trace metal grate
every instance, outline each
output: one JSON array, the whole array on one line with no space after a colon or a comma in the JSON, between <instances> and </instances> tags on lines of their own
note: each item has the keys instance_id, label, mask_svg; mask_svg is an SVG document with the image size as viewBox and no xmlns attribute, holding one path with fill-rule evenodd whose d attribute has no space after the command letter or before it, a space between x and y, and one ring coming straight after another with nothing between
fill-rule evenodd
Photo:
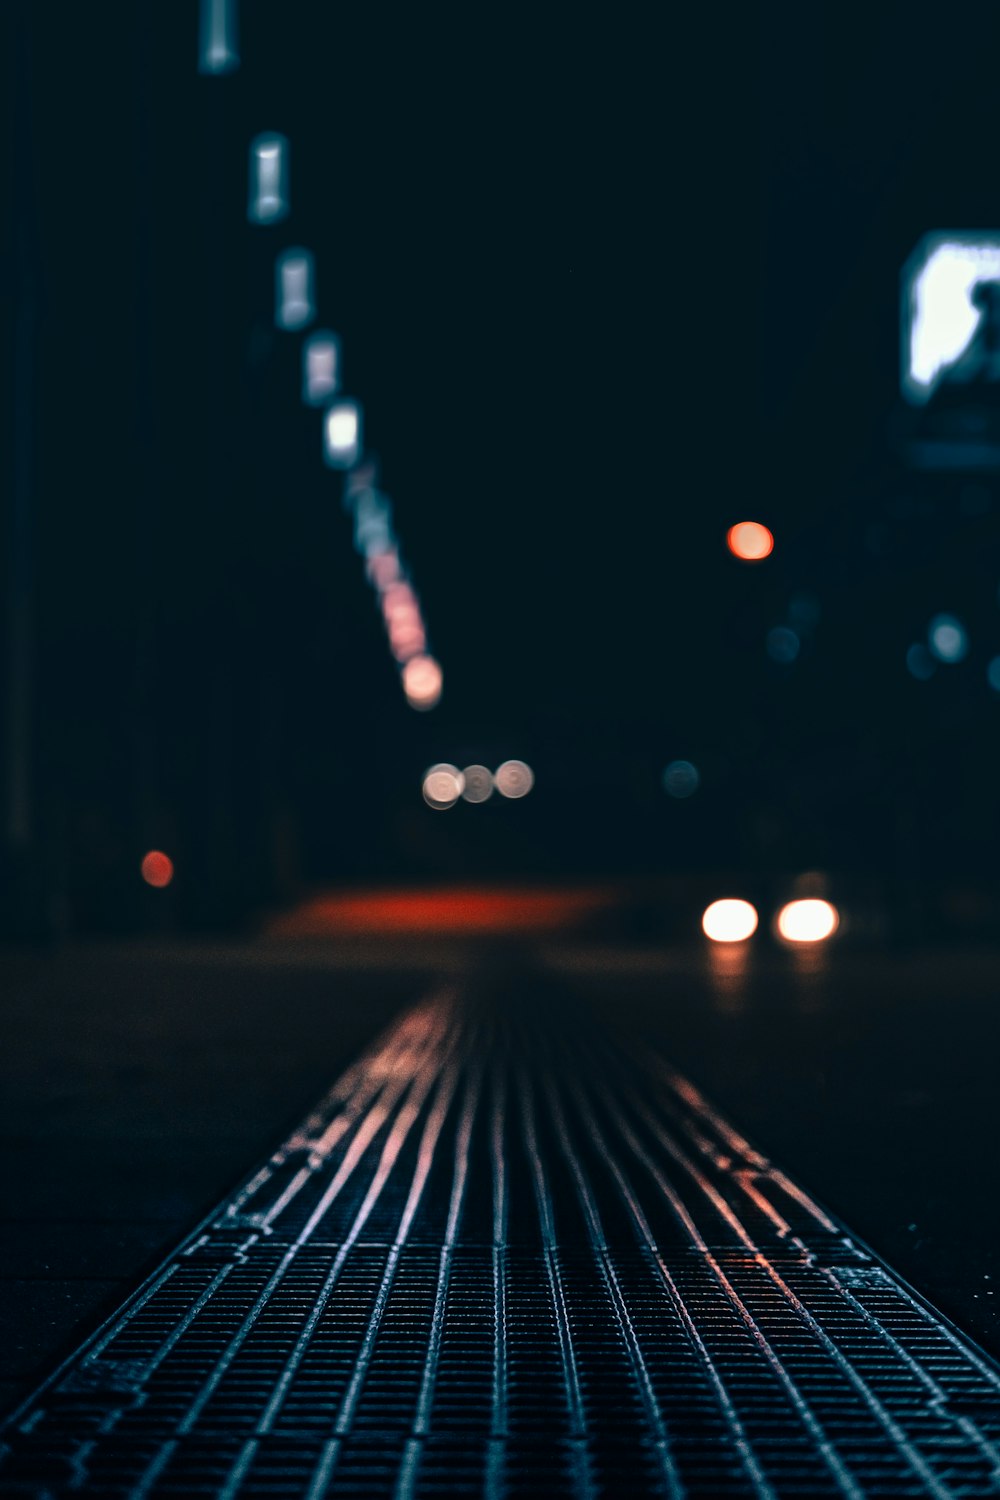
<instances>
[{"instance_id":1,"label":"metal grate","mask_svg":"<svg viewBox=\"0 0 1000 1500\"><path fill-rule=\"evenodd\" d=\"M398 1497L450 1495L976 1496L1000 1493L1000 1373L741 1137L653 1052L637 1050L577 1018L572 1028L546 1024L543 1008L487 1012L446 993L416 1008L344 1076L305 1124L13 1418L6 1431L0 1482L9 1495Z\"/></svg>"}]
</instances>

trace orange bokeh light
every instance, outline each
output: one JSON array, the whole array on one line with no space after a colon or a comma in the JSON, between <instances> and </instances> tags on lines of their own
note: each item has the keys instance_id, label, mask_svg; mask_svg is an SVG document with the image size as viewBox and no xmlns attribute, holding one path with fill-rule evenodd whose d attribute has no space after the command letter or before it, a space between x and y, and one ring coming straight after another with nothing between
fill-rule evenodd
<instances>
[{"instance_id":1,"label":"orange bokeh light","mask_svg":"<svg viewBox=\"0 0 1000 1500\"><path fill-rule=\"evenodd\" d=\"M174 875L174 865L168 855L158 850L151 850L143 857L140 868L143 880L153 888L165 888L171 883Z\"/></svg>"},{"instance_id":2,"label":"orange bokeh light","mask_svg":"<svg viewBox=\"0 0 1000 1500\"><path fill-rule=\"evenodd\" d=\"M749 521L733 525L727 533L727 546L734 555L742 560L751 561L759 561L770 555L774 547L774 539L770 530L760 523Z\"/></svg>"},{"instance_id":3,"label":"orange bokeh light","mask_svg":"<svg viewBox=\"0 0 1000 1500\"><path fill-rule=\"evenodd\" d=\"M417 655L408 660L402 671L403 687L407 700L411 707L422 711L433 708L439 702L442 692L443 676L440 666L434 658L426 655Z\"/></svg>"}]
</instances>

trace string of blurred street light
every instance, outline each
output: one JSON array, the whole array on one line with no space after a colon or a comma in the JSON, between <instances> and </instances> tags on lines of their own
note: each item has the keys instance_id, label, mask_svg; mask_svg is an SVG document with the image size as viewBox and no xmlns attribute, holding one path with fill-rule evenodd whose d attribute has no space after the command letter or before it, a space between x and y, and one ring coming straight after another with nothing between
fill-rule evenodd
<instances>
[{"instance_id":1,"label":"string of blurred street light","mask_svg":"<svg viewBox=\"0 0 1000 1500\"><path fill-rule=\"evenodd\" d=\"M377 463L370 457L363 461L363 413L359 401L341 394L341 345L336 333L317 329L302 340L301 399L308 406L323 410L323 456L328 467L344 474L343 503L353 522L353 545L364 561L365 573L376 594L393 657L399 666L406 701L417 710L431 709L440 701L443 683L441 667L427 649L427 633L418 598L401 559L390 499L377 488ZM462 800L474 805L488 801L495 791L509 800L524 798L534 785L534 774L524 761L506 761L493 772L479 764L461 769L446 762L429 767L422 780L423 799L434 810L447 810ZM290 214L290 147L286 138L274 132L260 134L251 142L247 217L252 225L267 227L282 223ZM284 249L275 259L275 324L282 331L301 334L316 318L314 257L308 250L297 247ZM227 73L239 66L236 0L202 0L199 67L204 73ZM776 920L777 934L788 943L817 941L830 935L838 923L835 909L820 901L797 901L783 907ZM703 930L714 942L745 942L758 927L757 912L749 902L728 898L711 904L703 917ZM728 549L740 562L756 564L772 555L775 540L769 528L754 520L734 523L725 536ZM691 762L679 760L669 764L663 778L665 791L678 800L695 793L701 777ZM771 630L766 647L774 660L788 662L798 655L798 636L789 625ZM938 650L932 634L931 648L940 659L957 659ZM155 880L161 873L158 867L143 874Z\"/></svg>"},{"instance_id":2,"label":"string of blurred street light","mask_svg":"<svg viewBox=\"0 0 1000 1500\"><path fill-rule=\"evenodd\" d=\"M302 341L301 398L306 405L322 410L322 451L326 466L344 475L343 504L353 523L353 544L364 561L366 576L376 593L392 655L398 666L407 703L419 712L435 708L443 693L442 667L428 649L428 634L418 595L404 565L394 526L391 500L377 488L377 463L364 453L362 407L358 401L341 393L341 343L336 333L317 329ZM287 139L276 132L258 134L250 143L247 217L254 226L271 226L283 222L290 213L290 147ZM316 317L315 270L313 254L302 247L290 247L279 253L275 262L275 325L284 332L299 333L311 327ZM204 0L210 9L222 0Z\"/></svg>"}]
</instances>

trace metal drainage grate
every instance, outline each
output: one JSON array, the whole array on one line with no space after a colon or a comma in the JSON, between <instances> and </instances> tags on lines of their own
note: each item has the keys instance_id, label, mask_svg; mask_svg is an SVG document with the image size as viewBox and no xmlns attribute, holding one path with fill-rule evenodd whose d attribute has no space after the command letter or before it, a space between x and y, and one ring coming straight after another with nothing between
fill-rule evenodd
<instances>
[{"instance_id":1,"label":"metal drainage grate","mask_svg":"<svg viewBox=\"0 0 1000 1500\"><path fill-rule=\"evenodd\" d=\"M9 1495L202 1496L670 1495L737 1496L981 1496L1000 1492L1000 1376L985 1356L945 1324L748 1144L654 1053L631 1053L613 1039L575 1025L569 1039L535 1020L501 1020L442 994L417 1008L345 1075L305 1124L13 1418L7 1429L0 1483Z\"/></svg>"}]
</instances>

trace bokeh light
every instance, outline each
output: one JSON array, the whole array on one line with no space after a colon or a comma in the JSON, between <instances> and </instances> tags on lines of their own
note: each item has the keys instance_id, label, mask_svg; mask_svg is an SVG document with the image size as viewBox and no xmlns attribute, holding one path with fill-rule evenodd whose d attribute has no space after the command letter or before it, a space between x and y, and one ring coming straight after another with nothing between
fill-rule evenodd
<instances>
[{"instance_id":1,"label":"bokeh light","mask_svg":"<svg viewBox=\"0 0 1000 1500\"><path fill-rule=\"evenodd\" d=\"M959 234L937 231L925 235L904 270L904 330L908 345L902 383L904 392L913 403L926 402L949 367L954 366L968 349L985 315L974 299L975 289L984 283L1000 281L1000 242L995 234Z\"/></svg>"},{"instance_id":2,"label":"bokeh light","mask_svg":"<svg viewBox=\"0 0 1000 1500\"><path fill-rule=\"evenodd\" d=\"M527 764L519 760L509 760L500 765L494 775L494 782L497 790L506 798L517 799L524 797L530 792L534 784L534 774Z\"/></svg>"},{"instance_id":3,"label":"bokeh light","mask_svg":"<svg viewBox=\"0 0 1000 1500\"><path fill-rule=\"evenodd\" d=\"M217 75L229 73L238 68L240 61L237 42L237 0L201 0L199 50L199 71L204 74Z\"/></svg>"},{"instance_id":4,"label":"bokeh light","mask_svg":"<svg viewBox=\"0 0 1000 1500\"><path fill-rule=\"evenodd\" d=\"M967 655L969 643L967 633L961 621L955 616L948 614L939 614L932 619L928 627L928 643L930 650L939 661L946 664L958 663Z\"/></svg>"},{"instance_id":5,"label":"bokeh light","mask_svg":"<svg viewBox=\"0 0 1000 1500\"><path fill-rule=\"evenodd\" d=\"M702 918L702 930L711 941L723 943L742 942L750 938L758 927L758 914L756 908L748 901L737 898L724 898L712 902L705 911Z\"/></svg>"},{"instance_id":6,"label":"bokeh light","mask_svg":"<svg viewBox=\"0 0 1000 1500\"><path fill-rule=\"evenodd\" d=\"M394 617L397 612L407 613L415 611L417 607L416 596L410 584L405 581L393 581L383 591L383 599L382 604L384 616L388 619Z\"/></svg>"},{"instance_id":7,"label":"bokeh light","mask_svg":"<svg viewBox=\"0 0 1000 1500\"><path fill-rule=\"evenodd\" d=\"M494 782L492 774L488 768L477 764L466 766L463 771L464 785L462 795L465 801L475 804L485 802L492 796L494 788Z\"/></svg>"},{"instance_id":8,"label":"bokeh light","mask_svg":"<svg viewBox=\"0 0 1000 1500\"><path fill-rule=\"evenodd\" d=\"M366 572L370 581L379 592L383 593L401 579L401 565L398 552L394 547L382 552L368 553L366 560Z\"/></svg>"},{"instance_id":9,"label":"bokeh light","mask_svg":"<svg viewBox=\"0 0 1000 1500\"><path fill-rule=\"evenodd\" d=\"M786 942L792 944L806 944L824 941L835 932L839 924L839 915L835 907L825 900L810 898L792 901L780 909L776 923L778 934Z\"/></svg>"},{"instance_id":10,"label":"bokeh light","mask_svg":"<svg viewBox=\"0 0 1000 1500\"><path fill-rule=\"evenodd\" d=\"M454 806L464 791L465 782L463 773L455 766L448 763L438 763L428 769L423 778L422 791L425 802L434 810L446 810Z\"/></svg>"},{"instance_id":11,"label":"bokeh light","mask_svg":"<svg viewBox=\"0 0 1000 1500\"><path fill-rule=\"evenodd\" d=\"M758 522L747 521L735 524L728 530L726 539L728 548L733 555L745 561L760 561L770 555L774 547L774 539L770 529Z\"/></svg>"},{"instance_id":12,"label":"bokeh light","mask_svg":"<svg viewBox=\"0 0 1000 1500\"><path fill-rule=\"evenodd\" d=\"M304 341L302 348L302 400L313 407L324 404L339 389L340 351L339 340L330 332L317 332Z\"/></svg>"},{"instance_id":13,"label":"bokeh light","mask_svg":"<svg viewBox=\"0 0 1000 1500\"><path fill-rule=\"evenodd\" d=\"M257 135L251 143L248 182L248 217L250 222L262 225L278 223L286 217L289 211L288 192L288 141L284 136L274 133Z\"/></svg>"},{"instance_id":14,"label":"bokeh light","mask_svg":"<svg viewBox=\"0 0 1000 1500\"><path fill-rule=\"evenodd\" d=\"M393 630L390 635L391 650L394 658L398 663L403 664L424 652L426 644L425 636L421 629L406 627Z\"/></svg>"},{"instance_id":15,"label":"bokeh light","mask_svg":"<svg viewBox=\"0 0 1000 1500\"><path fill-rule=\"evenodd\" d=\"M768 656L774 661L782 665L788 665L795 661L799 655L801 643L798 634L789 626L778 626L769 631L766 638L766 648Z\"/></svg>"},{"instance_id":16,"label":"bokeh light","mask_svg":"<svg viewBox=\"0 0 1000 1500\"><path fill-rule=\"evenodd\" d=\"M354 539L356 549L365 556L384 553L396 545L392 525L392 503L378 491L370 488L362 491L355 502L354 513ZM345 426L343 437L344 444L357 446L358 435Z\"/></svg>"},{"instance_id":17,"label":"bokeh light","mask_svg":"<svg viewBox=\"0 0 1000 1500\"><path fill-rule=\"evenodd\" d=\"M936 668L934 660L926 646L920 643L914 643L909 648L906 654L906 666L911 675L918 681L927 681L934 675Z\"/></svg>"},{"instance_id":18,"label":"bokeh light","mask_svg":"<svg viewBox=\"0 0 1000 1500\"><path fill-rule=\"evenodd\" d=\"M392 639L397 634L402 634L417 631L423 634L423 626L419 609L412 608L398 608L393 611L384 611L384 617L387 629Z\"/></svg>"},{"instance_id":19,"label":"bokeh light","mask_svg":"<svg viewBox=\"0 0 1000 1500\"><path fill-rule=\"evenodd\" d=\"M990 687L995 691L1000 692L1000 656L993 658L989 663L986 670L987 679Z\"/></svg>"},{"instance_id":20,"label":"bokeh light","mask_svg":"<svg viewBox=\"0 0 1000 1500\"><path fill-rule=\"evenodd\" d=\"M329 408L324 419L324 453L327 464L336 468L349 468L357 461L360 451L361 412L357 402L342 399Z\"/></svg>"},{"instance_id":21,"label":"bokeh light","mask_svg":"<svg viewBox=\"0 0 1000 1500\"><path fill-rule=\"evenodd\" d=\"M415 596L407 590L405 585L395 584L382 595L382 613L387 626L422 625L421 613Z\"/></svg>"},{"instance_id":22,"label":"bokeh light","mask_svg":"<svg viewBox=\"0 0 1000 1500\"><path fill-rule=\"evenodd\" d=\"M675 760L667 766L663 774L663 783L665 791L673 798L682 799L689 797L697 790L700 783L700 776L698 770L691 762L684 760Z\"/></svg>"},{"instance_id":23,"label":"bokeh light","mask_svg":"<svg viewBox=\"0 0 1000 1500\"><path fill-rule=\"evenodd\" d=\"M313 256L305 249L291 249L278 256L276 263L276 297L275 320L278 327L287 331L296 331L308 325L315 315L313 296Z\"/></svg>"},{"instance_id":24,"label":"bokeh light","mask_svg":"<svg viewBox=\"0 0 1000 1500\"><path fill-rule=\"evenodd\" d=\"M167 854L159 850L150 850L144 856L141 862L140 869L142 878L149 886L159 889L169 886L174 876L174 864Z\"/></svg>"},{"instance_id":25,"label":"bokeh light","mask_svg":"<svg viewBox=\"0 0 1000 1500\"><path fill-rule=\"evenodd\" d=\"M426 711L435 707L441 698L443 686L443 674L439 664L431 655L418 655L407 661L402 671L402 680L405 695L410 706L419 711Z\"/></svg>"}]
</instances>

